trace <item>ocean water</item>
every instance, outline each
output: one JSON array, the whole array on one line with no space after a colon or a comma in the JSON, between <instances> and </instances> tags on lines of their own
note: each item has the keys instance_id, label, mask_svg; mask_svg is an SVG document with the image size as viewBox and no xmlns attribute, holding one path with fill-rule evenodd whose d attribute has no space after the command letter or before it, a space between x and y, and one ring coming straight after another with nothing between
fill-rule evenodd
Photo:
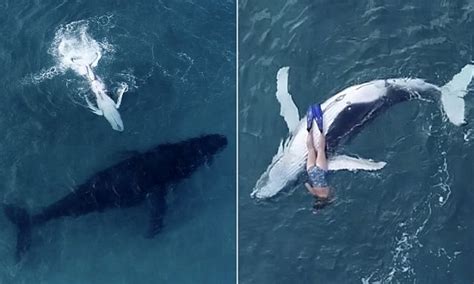
<instances>
[{"instance_id":1,"label":"ocean water","mask_svg":"<svg viewBox=\"0 0 474 284\"><path fill-rule=\"evenodd\" d=\"M272 160L282 140L288 138L288 129L280 113L280 106L276 97L276 74L281 67L289 66L289 89L302 117L309 104L323 101L346 87L376 79L404 77L419 77L441 87L473 59L473 40L474 4L470 1L327 1L252 1L240 0L239 5L239 220L239 281L243 283L473 283L474 234L472 177L474 158L474 93L469 90L465 97L467 125L460 127L450 124L442 112L438 100L426 101L416 100L395 105L367 125L351 140L337 148L339 152L388 162L383 170L375 172L358 172L340 171L331 175L330 181L337 198L333 205L315 214L312 209L312 200L301 182L290 185L273 198L260 200L249 197L255 184Z\"/></svg>"},{"instance_id":2,"label":"ocean water","mask_svg":"<svg viewBox=\"0 0 474 284\"><path fill-rule=\"evenodd\" d=\"M32 248L24 262L16 263L14 258L16 234L14 226L0 213L0 283L231 283L235 278L235 15L235 1L106 1L5 1L0 1L0 79L1 85L0 124L3 134L0 138L0 195L3 202L13 202L24 205L34 212L67 194L91 175L121 160L127 151L143 151L161 143L178 141L207 133L219 133L227 135L229 146L215 158L212 164L199 170L189 179L175 186L168 197L168 211L163 232L151 240L143 238L148 222L148 211L146 205L124 210L112 210L79 217L56 220L34 230ZM124 127L123 132L115 131L104 117L94 114L87 106L87 98L95 104L83 67L95 60L94 73L111 93L127 86L119 111ZM80 65L72 64L71 57Z\"/></svg>"}]
</instances>

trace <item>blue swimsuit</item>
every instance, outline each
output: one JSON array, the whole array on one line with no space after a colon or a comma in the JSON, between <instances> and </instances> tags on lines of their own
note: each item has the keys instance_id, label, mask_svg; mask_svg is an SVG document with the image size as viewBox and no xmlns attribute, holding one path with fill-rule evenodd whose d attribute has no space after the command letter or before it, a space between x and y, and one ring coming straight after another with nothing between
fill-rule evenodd
<instances>
[{"instance_id":1,"label":"blue swimsuit","mask_svg":"<svg viewBox=\"0 0 474 284\"><path fill-rule=\"evenodd\" d=\"M317 166L313 166L308 169L308 175L312 186L317 187L328 187L327 179L326 179L328 171L321 168Z\"/></svg>"}]
</instances>

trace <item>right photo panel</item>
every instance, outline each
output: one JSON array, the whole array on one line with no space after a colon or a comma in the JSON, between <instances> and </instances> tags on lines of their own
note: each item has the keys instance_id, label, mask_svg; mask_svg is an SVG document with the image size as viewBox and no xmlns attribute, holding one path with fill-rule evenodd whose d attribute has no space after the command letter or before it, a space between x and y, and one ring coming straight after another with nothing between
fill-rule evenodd
<instances>
[{"instance_id":1,"label":"right photo panel","mask_svg":"<svg viewBox=\"0 0 474 284\"><path fill-rule=\"evenodd\" d=\"M473 179L474 169L474 94L473 90L474 6L471 1L387 1L371 0L357 1L241 0L238 5L239 139L238 181L239 185L239 283L473 283L474 235Z\"/></svg>"}]
</instances>

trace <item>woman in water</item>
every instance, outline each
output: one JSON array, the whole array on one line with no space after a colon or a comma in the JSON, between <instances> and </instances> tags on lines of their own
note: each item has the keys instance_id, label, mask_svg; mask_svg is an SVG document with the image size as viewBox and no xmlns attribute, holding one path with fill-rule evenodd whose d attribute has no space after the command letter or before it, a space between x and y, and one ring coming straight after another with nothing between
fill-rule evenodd
<instances>
[{"instance_id":1,"label":"woman in water","mask_svg":"<svg viewBox=\"0 0 474 284\"><path fill-rule=\"evenodd\" d=\"M308 154L306 168L309 178L309 182L304 183L307 189L316 199L313 208L317 210L323 208L331 203L330 196L330 189L327 182L328 164L325 149L326 145L325 140L325 135L323 129L323 117L321 108L319 104L317 104L309 107L307 115L307 128L308 132L306 144L307 143ZM313 137L313 120L315 120L320 133L318 142L316 148L315 147Z\"/></svg>"},{"instance_id":2,"label":"woman in water","mask_svg":"<svg viewBox=\"0 0 474 284\"><path fill-rule=\"evenodd\" d=\"M91 63L83 62L83 58L77 57L71 58L71 62L77 65L81 71L81 73L88 81L96 99L96 107L92 104L86 96L85 99L90 110L94 113L100 116L104 116L114 130L120 131L124 130L122 119L118 110L121 104L123 94L128 91L128 86L123 83L116 93L117 98L117 102L112 101L114 100L109 96L105 85L99 77L95 75L92 69L97 65L101 57L100 53L96 53L96 57Z\"/></svg>"}]
</instances>

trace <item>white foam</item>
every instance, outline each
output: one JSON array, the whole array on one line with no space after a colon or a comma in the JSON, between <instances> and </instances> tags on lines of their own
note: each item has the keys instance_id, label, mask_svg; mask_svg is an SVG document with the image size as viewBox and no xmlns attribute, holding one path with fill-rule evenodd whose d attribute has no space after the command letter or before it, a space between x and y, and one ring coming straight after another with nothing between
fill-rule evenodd
<instances>
[{"instance_id":1,"label":"white foam","mask_svg":"<svg viewBox=\"0 0 474 284\"><path fill-rule=\"evenodd\" d=\"M59 27L56 32L51 46L47 53L52 55L56 63L53 67L47 69L43 69L40 73L32 76L32 82L37 83L65 73L69 70L73 71L77 75L86 80L89 86L89 91L92 91L95 101L95 106L89 94L83 92L80 86L77 94L85 101L85 105L94 113L98 115L103 115L110 124L114 130L123 131L123 123L118 110L124 93L128 91L129 87L127 83L123 82L118 82L119 86L116 91L117 100L116 104L111 97L103 80L95 74L94 70L98 65L103 56L112 54L115 48L105 40L99 41L93 38L89 32L89 26L91 22L97 26L110 25L110 20L111 16L103 16L96 19L76 21ZM134 75L128 74L119 74L132 82L132 87L136 86Z\"/></svg>"},{"instance_id":2,"label":"white foam","mask_svg":"<svg viewBox=\"0 0 474 284\"><path fill-rule=\"evenodd\" d=\"M76 23L74 25L70 24L59 28L55 36L52 47L50 51L57 61L58 65L65 69L70 69L74 71L79 75L83 76L87 75L87 71L84 67L89 65L93 67L96 67L100 58L102 57L103 49L102 45L91 37L88 33L88 26L86 22L80 24Z\"/></svg>"},{"instance_id":3,"label":"white foam","mask_svg":"<svg viewBox=\"0 0 474 284\"><path fill-rule=\"evenodd\" d=\"M56 68L62 70L73 70L77 75L86 76L87 74L86 66L91 65L95 62L94 67L98 65L98 59L102 58L103 50L101 44L92 38L88 33L89 25L87 21L82 20L63 25L61 25L56 32L51 46L48 51L53 57L56 62Z\"/></svg>"}]
</instances>

